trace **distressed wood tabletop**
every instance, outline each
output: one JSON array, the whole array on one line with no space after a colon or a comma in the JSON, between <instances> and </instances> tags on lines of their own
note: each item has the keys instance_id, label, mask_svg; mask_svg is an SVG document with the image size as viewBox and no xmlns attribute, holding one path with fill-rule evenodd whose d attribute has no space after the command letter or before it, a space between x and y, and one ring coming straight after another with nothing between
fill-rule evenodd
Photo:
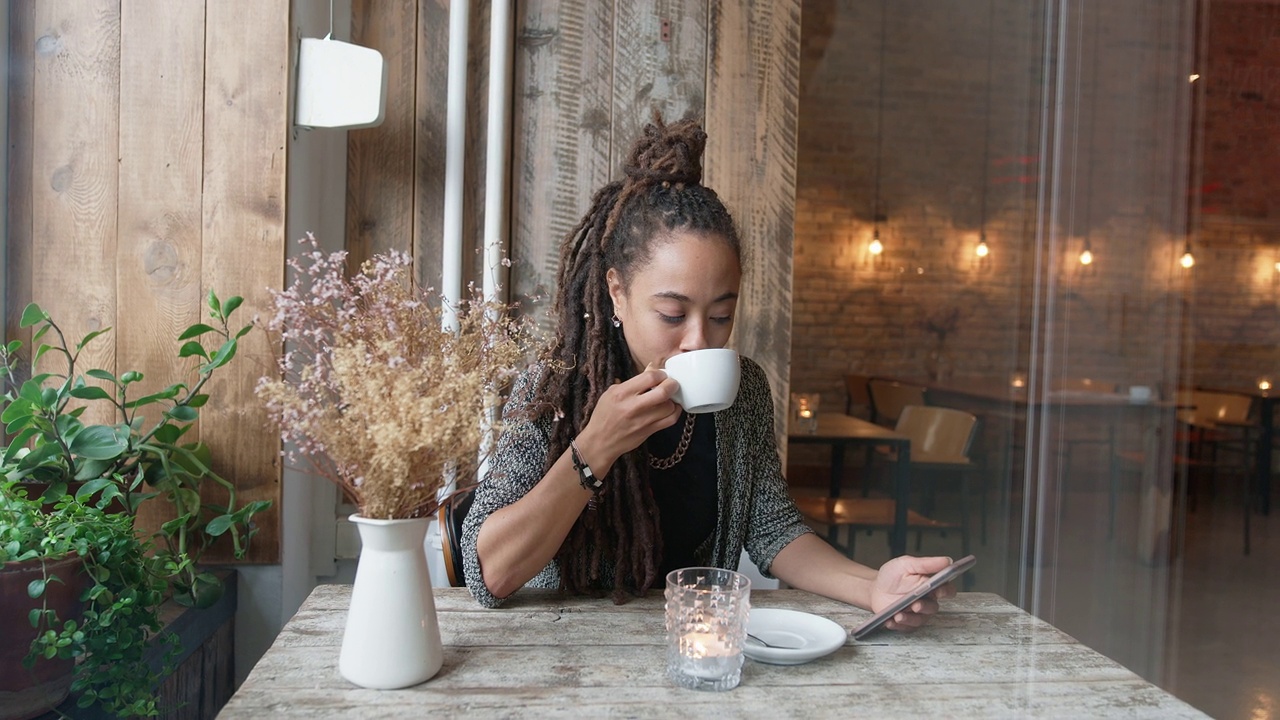
<instances>
[{"instance_id":1,"label":"distressed wood tabletop","mask_svg":"<svg viewBox=\"0 0 1280 720\"><path fill-rule=\"evenodd\" d=\"M395 691L365 690L340 677L337 662L351 586L317 586L219 716L223 719L275 717L336 718L445 717L720 717L817 718L826 717L1045 717L1202 718L1207 716L1067 635L993 594L963 593L946 602L932 624L912 634L881 632L864 641L849 640L835 653L800 666L774 666L746 660L740 686L729 692L700 692L678 688L665 678L663 598L660 592L616 607L609 599L566 597L555 591L521 591L500 609L481 609L464 588L436 588L435 596L445 655L441 672L422 685ZM751 594L752 607L796 609L824 616L851 630L869 615L866 611L796 590L758 590Z\"/></svg>"}]
</instances>

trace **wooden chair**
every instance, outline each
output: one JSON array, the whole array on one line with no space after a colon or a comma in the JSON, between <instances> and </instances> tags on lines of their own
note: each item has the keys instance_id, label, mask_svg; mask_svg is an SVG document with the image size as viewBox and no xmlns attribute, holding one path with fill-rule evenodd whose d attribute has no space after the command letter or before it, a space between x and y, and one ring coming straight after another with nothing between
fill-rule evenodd
<instances>
[{"instance_id":1,"label":"wooden chair","mask_svg":"<svg viewBox=\"0 0 1280 720\"><path fill-rule=\"evenodd\" d=\"M474 499L474 487L469 487L455 492L441 504L437 512L437 516L441 538L441 545L446 571L451 587L466 587L465 574L461 547L463 523Z\"/></svg>"},{"instance_id":2,"label":"wooden chair","mask_svg":"<svg viewBox=\"0 0 1280 720\"><path fill-rule=\"evenodd\" d=\"M1241 394L1199 390L1181 390L1176 397L1180 408L1175 412L1178 425L1172 461L1178 476L1186 482L1188 510L1195 510L1198 493L1194 481L1207 475L1211 491L1223 472L1239 474L1242 480L1244 498L1243 551L1245 555L1250 554L1250 528L1254 489L1252 485L1255 432L1258 428L1253 398ZM1118 472L1139 469L1149 460L1140 449L1115 452L1109 501L1109 532L1113 533L1118 497Z\"/></svg>"},{"instance_id":3,"label":"wooden chair","mask_svg":"<svg viewBox=\"0 0 1280 720\"><path fill-rule=\"evenodd\" d=\"M889 427L894 427L898 421L903 409L908 406L926 406L925 387L879 378L870 378L867 383L868 393L871 406L871 421Z\"/></svg>"},{"instance_id":4,"label":"wooden chair","mask_svg":"<svg viewBox=\"0 0 1280 720\"><path fill-rule=\"evenodd\" d=\"M868 417L871 412L872 402L868 385L871 378L865 375L853 374L846 374L844 378L846 391L845 413L852 416L863 417L864 412Z\"/></svg>"},{"instance_id":5,"label":"wooden chair","mask_svg":"<svg viewBox=\"0 0 1280 720\"><path fill-rule=\"evenodd\" d=\"M969 528L966 498L968 488L967 475L974 467L969 455L977 429L977 420L974 415L956 409L911 405L903 408L894 429L911 438L911 479L914 487L919 479L932 477L940 473L958 473L961 479L958 520L944 521L931 517L933 502L932 484L924 489L926 507L920 511L908 509L908 530L916 530L918 550L922 531L929 530L944 533L953 529L961 534L962 555L969 554ZM795 500L803 515L815 521L830 526L847 527L848 541L843 549L849 556L853 556L855 533L860 530L890 530L893 526L895 502L892 498L848 498L802 497Z\"/></svg>"}]
</instances>

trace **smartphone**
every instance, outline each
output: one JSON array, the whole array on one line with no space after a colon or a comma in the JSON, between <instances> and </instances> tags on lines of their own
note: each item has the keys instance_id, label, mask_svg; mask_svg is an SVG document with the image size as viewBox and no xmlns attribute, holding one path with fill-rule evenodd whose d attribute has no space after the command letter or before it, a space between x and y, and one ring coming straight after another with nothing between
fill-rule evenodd
<instances>
[{"instance_id":1,"label":"smartphone","mask_svg":"<svg viewBox=\"0 0 1280 720\"><path fill-rule=\"evenodd\" d=\"M943 585L959 576L976 564L976 556L970 555L954 562L932 576L892 605L879 612L854 629L852 635L855 640L861 640L879 628L895 615Z\"/></svg>"}]
</instances>

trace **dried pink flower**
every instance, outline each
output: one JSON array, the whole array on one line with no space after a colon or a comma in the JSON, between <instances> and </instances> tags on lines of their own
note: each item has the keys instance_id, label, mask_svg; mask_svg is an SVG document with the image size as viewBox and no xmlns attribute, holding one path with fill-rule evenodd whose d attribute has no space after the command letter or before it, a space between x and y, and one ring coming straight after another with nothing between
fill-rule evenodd
<instances>
[{"instance_id":1,"label":"dried pink flower","mask_svg":"<svg viewBox=\"0 0 1280 720\"><path fill-rule=\"evenodd\" d=\"M417 288L411 278L412 258L398 251L376 256L348 279L345 252L321 253L313 235L301 240L313 250L289 261L294 277L291 286L274 294L274 310L267 328L279 334L289 348L278 361L281 377L263 377L255 388L289 448L290 462L309 461L318 473L336 482L358 505L363 516L374 518L420 517L435 510L438 492L454 478L468 477L482 460L482 449L494 446L485 436L497 430L483 422L516 372L533 360L533 350L541 346L531 321L513 318L509 306L473 297L457 306L458 330L444 328L441 298Z\"/></svg>"}]
</instances>

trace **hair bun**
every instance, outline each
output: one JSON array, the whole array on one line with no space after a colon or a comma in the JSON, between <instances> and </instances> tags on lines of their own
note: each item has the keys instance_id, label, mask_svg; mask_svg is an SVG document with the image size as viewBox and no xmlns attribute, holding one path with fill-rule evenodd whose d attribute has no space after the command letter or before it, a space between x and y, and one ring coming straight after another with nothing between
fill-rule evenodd
<instances>
[{"instance_id":1,"label":"hair bun","mask_svg":"<svg viewBox=\"0 0 1280 720\"><path fill-rule=\"evenodd\" d=\"M686 119L667 125L655 114L654 122L645 126L643 134L634 144L623 169L628 178L634 181L648 181L668 183L698 184L702 178L702 165L701 160L705 147L707 136L696 119Z\"/></svg>"}]
</instances>

